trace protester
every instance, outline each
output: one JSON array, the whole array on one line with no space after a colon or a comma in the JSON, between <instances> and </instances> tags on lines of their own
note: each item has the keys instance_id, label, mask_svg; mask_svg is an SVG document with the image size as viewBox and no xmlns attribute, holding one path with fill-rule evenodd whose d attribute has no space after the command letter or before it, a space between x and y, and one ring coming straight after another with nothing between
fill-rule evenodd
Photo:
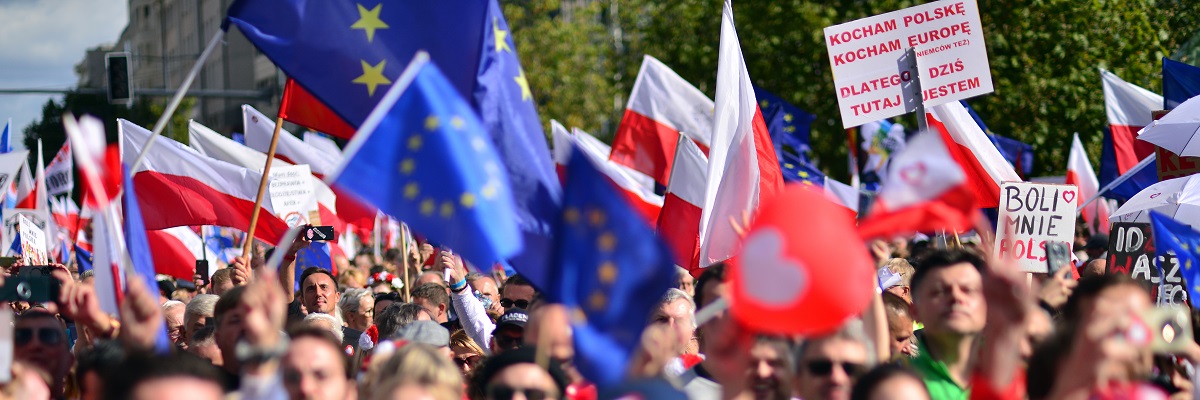
<instances>
[{"instance_id":1,"label":"protester","mask_svg":"<svg viewBox=\"0 0 1200 400\"><path fill-rule=\"evenodd\" d=\"M153 400L166 400L179 399L198 400L205 399L218 400L223 398L220 374L217 369L205 361L187 353L176 352L163 356L140 354L131 354L117 367L108 371L104 385L106 399Z\"/></svg>"},{"instance_id":2,"label":"protester","mask_svg":"<svg viewBox=\"0 0 1200 400\"><path fill-rule=\"evenodd\" d=\"M920 376L906 367L895 364L883 364L863 374L854 385L849 400L931 400L930 396Z\"/></svg>"},{"instance_id":3,"label":"protester","mask_svg":"<svg viewBox=\"0 0 1200 400\"><path fill-rule=\"evenodd\" d=\"M97 342L90 348L82 352L78 358L75 367L75 380L80 400L98 400L104 398L105 384L104 375L119 367L125 357L125 351L117 341L106 340Z\"/></svg>"},{"instance_id":4,"label":"protester","mask_svg":"<svg viewBox=\"0 0 1200 400\"><path fill-rule=\"evenodd\" d=\"M454 355L454 360L455 364L463 374L466 377L481 364L487 354L481 346L480 346L466 334L465 330L458 330L451 335L450 342L450 348Z\"/></svg>"},{"instance_id":5,"label":"protester","mask_svg":"<svg viewBox=\"0 0 1200 400\"><path fill-rule=\"evenodd\" d=\"M56 398L63 396L66 378L74 362L74 358L68 346L65 324L53 314L38 307L17 315L13 329L13 359L25 362L49 374L49 385L51 394Z\"/></svg>"},{"instance_id":6,"label":"protester","mask_svg":"<svg viewBox=\"0 0 1200 400\"><path fill-rule=\"evenodd\" d=\"M651 323L665 324L675 331L675 337L677 341L673 346L675 355L680 358L668 365L669 371L676 375L700 362L699 354L699 343L696 338L695 305L689 295L681 289L673 288L667 291L658 307L651 315Z\"/></svg>"},{"instance_id":7,"label":"protester","mask_svg":"<svg viewBox=\"0 0 1200 400\"><path fill-rule=\"evenodd\" d=\"M412 302L424 308L431 315L433 320L441 324L445 324L449 322L449 317L448 310L450 306L445 286L437 283L426 283L417 287L412 293Z\"/></svg>"},{"instance_id":8,"label":"protester","mask_svg":"<svg viewBox=\"0 0 1200 400\"><path fill-rule=\"evenodd\" d=\"M402 329L414 321L421 320L433 320L426 309L418 305L410 303L392 303L377 316L376 326L377 326L380 339L392 339Z\"/></svg>"},{"instance_id":9,"label":"protester","mask_svg":"<svg viewBox=\"0 0 1200 400\"><path fill-rule=\"evenodd\" d=\"M346 269L344 270L339 270L338 277L339 286L345 289L360 289L366 287L367 281L365 274L361 270L355 269Z\"/></svg>"},{"instance_id":10,"label":"protester","mask_svg":"<svg viewBox=\"0 0 1200 400\"><path fill-rule=\"evenodd\" d=\"M352 288L346 290L338 304L344 318L346 326L349 328L365 332L373 323L375 307L375 300L371 292L367 289L358 289Z\"/></svg>"},{"instance_id":11,"label":"protester","mask_svg":"<svg viewBox=\"0 0 1200 400\"><path fill-rule=\"evenodd\" d=\"M792 398L793 388L792 382L795 375L795 365L790 342L785 338L766 336L758 336L750 350L750 364L746 371L750 375L749 386L755 400L786 400Z\"/></svg>"},{"instance_id":12,"label":"protester","mask_svg":"<svg viewBox=\"0 0 1200 400\"><path fill-rule=\"evenodd\" d=\"M303 328L323 330L328 332L340 342L344 342L343 331L343 327L336 318L329 314L317 313L310 313L304 318L300 324Z\"/></svg>"},{"instance_id":13,"label":"protester","mask_svg":"<svg viewBox=\"0 0 1200 400\"><path fill-rule=\"evenodd\" d=\"M564 396L567 379L557 361L551 359L541 367L536 360L536 347L524 347L493 356L487 360L473 378L470 387L471 400L495 400L514 399L517 394L527 399L560 399Z\"/></svg>"},{"instance_id":14,"label":"protester","mask_svg":"<svg viewBox=\"0 0 1200 400\"><path fill-rule=\"evenodd\" d=\"M401 300L399 293L394 292L380 293L375 291L374 300L374 311L373 323L377 323L378 317L381 312L393 303L400 302Z\"/></svg>"},{"instance_id":15,"label":"protester","mask_svg":"<svg viewBox=\"0 0 1200 400\"><path fill-rule=\"evenodd\" d=\"M353 379L354 371L341 350L341 342L326 330L310 329L299 329L289 333L290 339L287 352L282 359L283 384L290 399L334 400L339 399L353 399L358 395Z\"/></svg>"},{"instance_id":16,"label":"protester","mask_svg":"<svg viewBox=\"0 0 1200 400\"><path fill-rule=\"evenodd\" d=\"M529 317L527 313L520 309L514 309L507 312L497 321L497 325L489 347L493 356L521 347L525 330Z\"/></svg>"},{"instance_id":17,"label":"protester","mask_svg":"<svg viewBox=\"0 0 1200 400\"><path fill-rule=\"evenodd\" d=\"M850 397L852 387L859 376L875 364L875 352L871 341L864 330L862 322L856 320L849 322L836 332L829 335L803 339L796 351L796 386L802 398L806 400L844 400Z\"/></svg>"},{"instance_id":18,"label":"protester","mask_svg":"<svg viewBox=\"0 0 1200 400\"><path fill-rule=\"evenodd\" d=\"M535 297L538 292L532 284L523 276L519 274L510 277L505 281L501 290L501 295L500 304L507 313L514 308L525 309L529 308Z\"/></svg>"},{"instance_id":19,"label":"protester","mask_svg":"<svg viewBox=\"0 0 1200 400\"><path fill-rule=\"evenodd\" d=\"M911 292L911 281L915 270L908 260L901 258L891 258L885 262L884 267L900 277L900 281L895 285L887 288L887 291L899 296L907 302L912 303Z\"/></svg>"},{"instance_id":20,"label":"protester","mask_svg":"<svg viewBox=\"0 0 1200 400\"><path fill-rule=\"evenodd\" d=\"M214 325L212 319L214 315L214 308L220 296L209 294L199 294L188 304L185 310L183 330L183 341L190 342L194 333L205 326Z\"/></svg>"},{"instance_id":21,"label":"protester","mask_svg":"<svg viewBox=\"0 0 1200 400\"><path fill-rule=\"evenodd\" d=\"M695 281L691 273L687 269L677 266L676 267L676 274L678 282L676 287L690 296L694 296L695 294L694 287Z\"/></svg>"},{"instance_id":22,"label":"protester","mask_svg":"<svg viewBox=\"0 0 1200 400\"><path fill-rule=\"evenodd\" d=\"M187 306L182 302L174 300L168 300L162 304L162 311L166 321L169 337L172 343L186 349L186 339L183 333L185 322L185 311Z\"/></svg>"},{"instance_id":23,"label":"protester","mask_svg":"<svg viewBox=\"0 0 1200 400\"><path fill-rule=\"evenodd\" d=\"M888 324L888 329L891 340L890 353L894 359L902 356L913 357L917 354L916 345L913 339L913 319L911 315L911 307L909 303L899 296L891 292L884 292L882 298Z\"/></svg>"},{"instance_id":24,"label":"protester","mask_svg":"<svg viewBox=\"0 0 1200 400\"><path fill-rule=\"evenodd\" d=\"M215 341L215 327L211 326L205 326L195 332L187 343L187 351L200 357L207 360L215 366L220 367L223 365L223 357L220 350Z\"/></svg>"},{"instance_id":25,"label":"protester","mask_svg":"<svg viewBox=\"0 0 1200 400\"><path fill-rule=\"evenodd\" d=\"M403 327L396 335L397 339L410 343L418 343L426 345L434 349L448 360L453 358L453 353L450 347L450 335L448 330L433 321L415 321Z\"/></svg>"},{"instance_id":26,"label":"protester","mask_svg":"<svg viewBox=\"0 0 1200 400\"><path fill-rule=\"evenodd\" d=\"M493 278L479 273L471 273L466 276L468 285L473 289L473 293L477 299L481 302L483 307L487 312L488 317L494 320L503 314L503 308L500 304L500 296L499 287Z\"/></svg>"},{"instance_id":27,"label":"protester","mask_svg":"<svg viewBox=\"0 0 1200 400\"><path fill-rule=\"evenodd\" d=\"M208 292L214 295L220 296L234 287L232 277L234 270L231 268L224 268L215 270L210 279L210 288Z\"/></svg>"},{"instance_id":28,"label":"protester","mask_svg":"<svg viewBox=\"0 0 1200 400\"><path fill-rule=\"evenodd\" d=\"M321 313L331 315L338 322L334 325L342 330L343 345L352 347L356 352L359 345L359 339L363 332L359 330L342 326L342 322L339 314L337 305L341 296L337 282L331 272L317 267L310 267L302 272L300 282L300 302L308 313ZM298 306L293 306L289 311L289 318L294 318L300 314Z\"/></svg>"},{"instance_id":29,"label":"protester","mask_svg":"<svg viewBox=\"0 0 1200 400\"><path fill-rule=\"evenodd\" d=\"M465 390L462 376L447 357L425 344L419 343L405 344L393 353L380 356L381 360L373 360L364 386L370 395L369 399L413 399L462 400ZM431 328L442 328L434 323Z\"/></svg>"},{"instance_id":30,"label":"protester","mask_svg":"<svg viewBox=\"0 0 1200 400\"><path fill-rule=\"evenodd\" d=\"M912 282L912 298L916 319L925 326L915 334L918 355L907 363L922 376L934 400L966 398L970 380L973 350L983 329L988 309L983 297L983 274L987 264L982 258L966 250L934 250L924 255L917 263Z\"/></svg>"}]
</instances>

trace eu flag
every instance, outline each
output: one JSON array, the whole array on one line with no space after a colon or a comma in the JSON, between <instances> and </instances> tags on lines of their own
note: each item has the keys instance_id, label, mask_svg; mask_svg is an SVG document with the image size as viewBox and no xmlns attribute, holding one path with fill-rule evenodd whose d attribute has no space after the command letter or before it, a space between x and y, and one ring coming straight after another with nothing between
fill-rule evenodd
<instances>
[{"instance_id":1,"label":"eu flag","mask_svg":"<svg viewBox=\"0 0 1200 400\"><path fill-rule=\"evenodd\" d=\"M393 2L333 0L236 0L230 8L225 26L232 24L298 84L352 125L361 126L389 87L398 83L401 68L419 50L427 51L462 97L469 99L499 155L498 164L508 176L517 209L517 219L525 246L510 262L538 286L545 286L553 222L558 210L561 192L525 72L521 69L509 29L496 0L435 1L402 0Z\"/></svg>"},{"instance_id":2,"label":"eu flag","mask_svg":"<svg viewBox=\"0 0 1200 400\"><path fill-rule=\"evenodd\" d=\"M154 263L143 220L136 191L130 173L126 170L124 174L124 194L123 198L124 216L124 232L126 249L136 276L141 279L146 289L152 293L157 292L157 285ZM160 354L165 354L171 351L171 344L165 324L161 324L156 336L155 345L155 351Z\"/></svg>"},{"instance_id":3,"label":"eu flag","mask_svg":"<svg viewBox=\"0 0 1200 400\"><path fill-rule=\"evenodd\" d=\"M1174 108L1183 102L1195 96L1200 95L1200 67L1193 66L1185 63L1168 59L1164 57L1162 63L1164 108L1169 110Z\"/></svg>"},{"instance_id":4,"label":"eu flag","mask_svg":"<svg viewBox=\"0 0 1200 400\"><path fill-rule=\"evenodd\" d=\"M792 183L801 183L806 185L824 187L825 175L814 166L802 158L791 154L781 154L779 159L782 175L785 182Z\"/></svg>"},{"instance_id":5,"label":"eu flag","mask_svg":"<svg viewBox=\"0 0 1200 400\"><path fill-rule=\"evenodd\" d=\"M1160 258L1168 251L1173 252L1177 258L1183 278L1188 285L1188 298L1197 299L1200 294L1200 267L1200 233L1192 228L1156 211L1151 211L1150 216L1157 254L1155 258ZM1160 271L1159 276L1163 276L1161 270L1163 266L1159 265Z\"/></svg>"},{"instance_id":6,"label":"eu flag","mask_svg":"<svg viewBox=\"0 0 1200 400\"><path fill-rule=\"evenodd\" d=\"M785 150L784 146L790 147L795 154L806 157L811 150L810 143L810 135L811 123L815 120L815 116L791 104L779 97L759 87L754 86L755 95L759 102L760 108L772 140L775 145L777 155L783 154Z\"/></svg>"},{"instance_id":7,"label":"eu flag","mask_svg":"<svg viewBox=\"0 0 1200 400\"><path fill-rule=\"evenodd\" d=\"M75 244L74 249L78 272L81 273L93 269L93 258L91 252L90 252Z\"/></svg>"},{"instance_id":8,"label":"eu flag","mask_svg":"<svg viewBox=\"0 0 1200 400\"><path fill-rule=\"evenodd\" d=\"M631 354L640 343L640 338L651 312L674 280L674 263L668 249L611 183L579 149L574 149L567 167L562 211L557 227L553 260L556 267L551 272L552 281L545 288L545 294L550 301L562 304L572 312L574 329L575 363L586 378L602 387L619 383L624 377Z\"/></svg>"},{"instance_id":9,"label":"eu flag","mask_svg":"<svg viewBox=\"0 0 1200 400\"><path fill-rule=\"evenodd\" d=\"M295 277L295 283L294 290L298 292L300 289L300 281L303 271L311 267L317 267L328 271L333 272L333 266L331 256L331 251L328 242L311 242L309 245L301 249L296 254L294 271Z\"/></svg>"},{"instance_id":10,"label":"eu flag","mask_svg":"<svg viewBox=\"0 0 1200 400\"><path fill-rule=\"evenodd\" d=\"M394 87L390 89L347 147L343 163L325 180L387 214L404 221L434 242L448 246L476 265L488 265L511 256L521 248L510 186L499 159L478 117L426 54L419 52Z\"/></svg>"}]
</instances>

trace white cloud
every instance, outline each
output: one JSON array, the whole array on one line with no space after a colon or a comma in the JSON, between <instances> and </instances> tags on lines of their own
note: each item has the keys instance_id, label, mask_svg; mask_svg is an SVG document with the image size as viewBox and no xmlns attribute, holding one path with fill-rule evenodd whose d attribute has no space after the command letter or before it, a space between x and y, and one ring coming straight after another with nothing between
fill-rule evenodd
<instances>
[{"instance_id":1,"label":"white cloud","mask_svg":"<svg viewBox=\"0 0 1200 400\"><path fill-rule=\"evenodd\" d=\"M88 48L115 42L128 21L128 0L0 0L0 54L0 88L22 88L63 89L72 87L78 82L73 69L75 64L82 60ZM14 130L19 131L40 117L42 106L51 98L60 99L61 95L0 95L0 119L12 118Z\"/></svg>"}]
</instances>

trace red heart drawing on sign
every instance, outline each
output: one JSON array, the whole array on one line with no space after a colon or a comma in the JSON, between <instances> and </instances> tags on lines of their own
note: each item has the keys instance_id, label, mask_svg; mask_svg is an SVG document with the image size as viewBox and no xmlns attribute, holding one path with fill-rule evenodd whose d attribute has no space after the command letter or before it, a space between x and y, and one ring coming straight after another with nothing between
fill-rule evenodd
<instances>
[{"instance_id":1,"label":"red heart drawing on sign","mask_svg":"<svg viewBox=\"0 0 1200 400\"><path fill-rule=\"evenodd\" d=\"M909 165L901 169L900 174L901 179L906 183L912 185L916 185L921 182L926 173L926 165L922 162L917 162L919 163Z\"/></svg>"},{"instance_id":2,"label":"red heart drawing on sign","mask_svg":"<svg viewBox=\"0 0 1200 400\"><path fill-rule=\"evenodd\" d=\"M1151 195L1150 194L1149 198L1153 199L1162 194L1160 193L1155 193Z\"/></svg>"},{"instance_id":3,"label":"red heart drawing on sign","mask_svg":"<svg viewBox=\"0 0 1200 400\"><path fill-rule=\"evenodd\" d=\"M1074 201L1076 197L1076 192L1073 190L1066 190L1062 192L1062 196L1065 202L1070 203Z\"/></svg>"}]
</instances>

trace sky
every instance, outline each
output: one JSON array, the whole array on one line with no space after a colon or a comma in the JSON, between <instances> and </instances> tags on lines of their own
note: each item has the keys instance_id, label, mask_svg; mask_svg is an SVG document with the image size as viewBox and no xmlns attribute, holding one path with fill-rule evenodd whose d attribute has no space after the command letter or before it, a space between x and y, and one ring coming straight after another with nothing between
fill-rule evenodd
<instances>
[{"instance_id":1,"label":"sky","mask_svg":"<svg viewBox=\"0 0 1200 400\"><path fill-rule=\"evenodd\" d=\"M78 80L73 67L82 60L87 49L102 44L114 43L128 22L128 0L0 0L0 54L0 88L68 89L75 86ZM0 94L0 125L11 117L15 134L12 138L12 147L23 148L23 129L40 117L42 106L52 98L60 101L61 95Z\"/></svg>"}]
</instances>

